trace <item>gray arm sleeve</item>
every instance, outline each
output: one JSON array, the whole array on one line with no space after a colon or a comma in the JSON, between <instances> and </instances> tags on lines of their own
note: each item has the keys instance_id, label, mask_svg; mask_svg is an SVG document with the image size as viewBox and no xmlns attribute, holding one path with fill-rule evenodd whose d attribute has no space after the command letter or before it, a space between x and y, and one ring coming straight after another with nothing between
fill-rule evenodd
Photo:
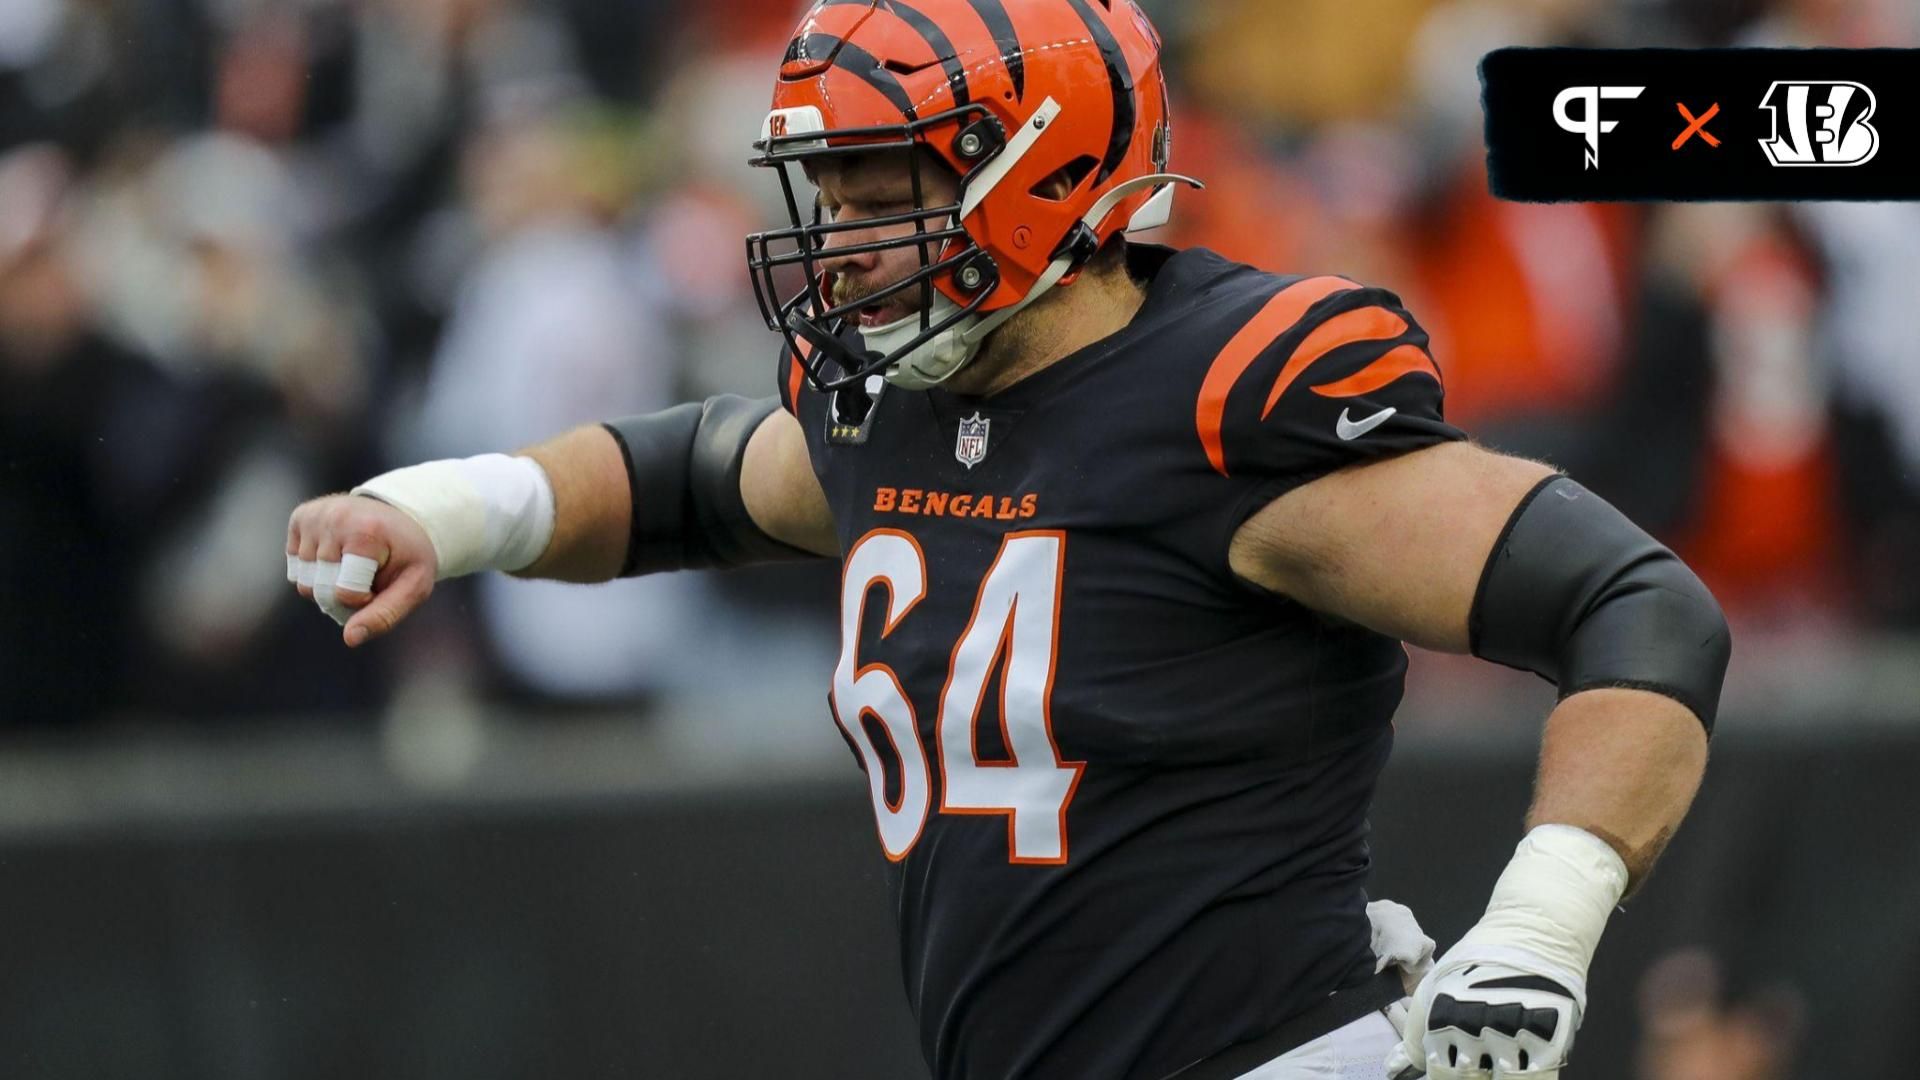
<instances>
[{"instance_id":1,"label":"gray arm sleeve","mask_svg":"<svg viewBox=\"0 0 1920 1080\"><path fill-rule=\"evenodd\" d=\"M1731 649L1730 633L1720 608L1700 580L1673 554L1609 504L1565 476L1553 476L1538 484L1515 510L1483 570L1469 620L1471 652L1485 659L1532 672L1557 683L1562 698L1583 690L1606 687L1641 688L1671 697L1693 711L1710 734Z\"/></svg>"},{"instance_id":2,"label":"gray arm sleeve","mask_svg":"<svg viewBox=\"0 0 1920 1080\"><path fill-rule=\"evenodd\" d=\"M633 510L622 577L667 570L739 566L758 562L799 560L819 557L766 535L750 518L741 492L740 479L747 445L756 429L779 405L774 399L751 400L726 394L698 404L685 404L653 414L603 424L619 444L628 470Z\"/></svg>"}]
</instances>

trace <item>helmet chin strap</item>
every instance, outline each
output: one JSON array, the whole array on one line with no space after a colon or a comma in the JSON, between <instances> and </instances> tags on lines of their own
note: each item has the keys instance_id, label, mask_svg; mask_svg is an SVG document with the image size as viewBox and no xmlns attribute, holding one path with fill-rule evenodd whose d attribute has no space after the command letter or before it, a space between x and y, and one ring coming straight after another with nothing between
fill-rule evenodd
<instances>
[{"instance_id":1,"label":"helmet chin strap","mask_svg":"<svg viewBox=\"0 0 1920 1080\"><path fill-rule=\"evenodd\" d=\"M884 372L887 383L905 390L924 390L943 384L973 359L991 332L1040 299L1076 268L1075 255L1067 252L1053 261L1019 302L994 312L964 319L926 341L893 364ZM1204 188L1198 180L1175 174L1153 174L1124 182L1103 195L1082 219L1082 224L1097 233L1101 224L1120 202L1143 188L1178 183ZM921 333L921 315L917 312L885 325L859 331L866 347L883 355L904 347ZM939 323L961 309L951 299L936 291L928 316L928 325Z\"/></svg>"}]
</instances>

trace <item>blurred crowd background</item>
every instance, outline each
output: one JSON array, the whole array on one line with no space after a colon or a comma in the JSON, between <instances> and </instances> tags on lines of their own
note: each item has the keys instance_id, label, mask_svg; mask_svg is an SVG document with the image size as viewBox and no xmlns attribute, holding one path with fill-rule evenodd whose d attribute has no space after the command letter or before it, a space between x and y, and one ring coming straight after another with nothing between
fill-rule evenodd
<instances>
[{"instance_id":1,"label":"blurred crowd background","mask_svg":"<svg viewBox=\"0 0 1920 1080\"><path fill-rule=\"evenodd\" d=\"M749 295L740 238L780 216L774 185L745 165L776 57L801 5L777 0L7 0L0 8L0 669L5 723L76 727L106 717L239 717L292 711L371 715L419 682L485 702L632 707L715 675L716 642L751 643L767 672L817 672L831 613L828 571L660 579L593 591L491 579L450 585L412 632L363 659L331 646L334 629L285 588L278 552L289 507L401 463L522 446L570 425L722 392L770 393L774 351ZM1920 9L1906 0L1165 0L1146 3L1169 36L1177 109L1175 166L1211 183L1156 240L1205 245L1269 269L1351 275L1396 289L1428 327L1449 382L1449 417L1490 444L1558 462L1682 552L1722 596L1741 632L1832 639L1920 627L1920 205L1528 205L1497 202L1486 193L1475 59L1499 44L1920 45Z\"/></svg>"},{"instance_id":2,"label":"blurred crowd background","mask_svg":"<svg viewBox=\"0 0 1920 1080\"><path fill-rule=\"evenodd\" d=\"M87 802L60 785L156 730L227 736L266 727L374 733L429 785L455 783L485 758L479 727L418 721L455 714L672 720L662 702L732 693L735 706L675 713L699 746L825 746L849 777L821 703L833 652L834 567L673 576L590 589L489 578L448 583L400 635L357 654L283 581L283 527L294 504L404 463L522 446L569 426L725 392L771 394L776 360L744 274L743 235L784 219L776 185L744 164L769 96L769 77L802 3L764 0L0 0L0 736L95 749L57 768L7 755L0 799L12 824ZM1504 44L1920 46L1920 5L1904 0L1142 0L1168 36L1176 112L1174 167L1209 182L1152 241L1207 246L1271 270L1349 275L1395 289L1430 330L1453 420L1489 444L1559 463L1683 553L1727 605L1739 644L1728 706L1813 725L1875 686L1895 720L1914 722L1920 580L1920 203L1531 205L1496 202L1486 189L1475 61ZM1790 989L1762 989L1727 1006L1715 959L1685 952L1647 970L1642 1075L1660 1080L1785 1078L1805 1006ZM289 763L250 771L176 761L174 795L231 784L280 797L311 775L341 791L362 774L302 744ZM1512 733L1515 712L1471 693L1486 666L1419 656L1408 706ZM564 721L512 755L575 779L627 757L618 738L557 751ZM95 799L154 769L149 756L93 775Z\"/></svg>"}]
</instances>

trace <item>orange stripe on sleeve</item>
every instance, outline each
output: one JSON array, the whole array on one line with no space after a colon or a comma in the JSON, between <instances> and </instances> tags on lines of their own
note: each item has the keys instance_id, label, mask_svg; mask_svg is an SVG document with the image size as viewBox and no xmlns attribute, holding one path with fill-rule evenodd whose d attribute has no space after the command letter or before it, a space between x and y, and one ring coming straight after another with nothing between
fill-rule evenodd
<instances>
[{"instance_id":1,"label":"orange stripe on sleeve","mask_svg":"<svg viewBox=\"0 0 1920 1080\"><path fill-rule=\"evenodd\" d=\"M1389 340L1406 332L1408 328L1406 321L1383 307L1369 307L1342 313L1329 319L1311 332L1301 343L1285 365L1270 392L1261 415L1262 420L1266 419L1290 385L1310 366L1335 348L1360 341Z\"/></svg>"},{"instance_id":2,"label":"orange stripe on sleeve","mask_svg":"<svg viewBox=\"0 0 1920 1080\"><path fill-rule=\"evenodd\" d=\"M1409 374L1427 374L1437 382L1443 382L1437 366L1425 350L1412 344L1403 344L1381 356L1357 373L1340 380L1311 388L1315 393L1327 397L1351 397L1367 394Z\"/></svg>"},{"instance_id":3,"label":"orange stripe on sleeve","mask_svg":"<svg viewBox=\"0 0 1920 1080\"><path fill-rule=\"evenodd\" d=\"M1281 290L1241 329L1214 360L1205 377L1196 406L1196 425L1201 442L1213 469L1226 476L1222 429L1228 396L1238 380L1272 342L1296 324L1313 304L1336 292L1358 288L1357 283L1339 277L1325 276L1300 281Z\"/></svg>"}]
</instances>

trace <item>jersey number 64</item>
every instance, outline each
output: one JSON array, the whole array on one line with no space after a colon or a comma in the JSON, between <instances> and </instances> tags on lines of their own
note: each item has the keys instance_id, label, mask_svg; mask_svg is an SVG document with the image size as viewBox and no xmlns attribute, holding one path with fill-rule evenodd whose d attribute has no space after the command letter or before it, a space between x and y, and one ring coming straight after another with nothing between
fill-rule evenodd
<instances>
[{"instance_id":1,"label":"jersey number 64","mask_svg":"<svg viewBox=\"0 0 1920 1080\"><path fill-rule=\"evenodd\" d=\"M941 779L941 814L1006 814L1011 863L1063 864L1067 857L1065 816L1084 765L1061 760L1051 729L1050 700L1056 657L1065 534L1056 530L1009 533L981 584L971 619L954 647L936 724ZM882 637L889 635L927 593L925 554L911 535L891 529L871 531L856 543L845 561L841 613L842 647L831 696L836 719L864 761L883 850L892 862L905 859L919 838L932 807L930 765L911 702L894 671L880 662L861 665L856 651L869 589L884 585L888 604ZM1007 761L981 763L975 736L990 676L1002 667L1001 723ZM871 717L893 746L900 766L897 798L887 798L885 772L865 718Z\"/></svg>"}]
</instances>

